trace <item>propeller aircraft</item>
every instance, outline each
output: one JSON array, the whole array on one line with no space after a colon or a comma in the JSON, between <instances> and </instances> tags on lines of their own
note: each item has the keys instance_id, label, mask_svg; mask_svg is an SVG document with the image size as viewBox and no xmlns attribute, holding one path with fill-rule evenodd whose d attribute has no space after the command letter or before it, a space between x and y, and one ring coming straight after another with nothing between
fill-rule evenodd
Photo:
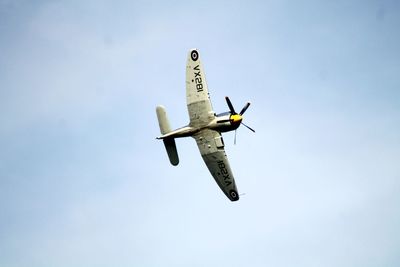
<instances>
[{"instance_id":1,"label":"propeller aircraft","mask_svg":"<svg viewBox=\"0 0 400 267\"><path fill-rule=\"evenodd\" d=\"M196 49L191 49L188 54L186 70L186 99L190 122L188 125L175 130L171 130L165 109L162 105L157 106L156 111L160 129L162 135L156 138L163 140L169 159L171 164L175 166L179 164L179 159L175 142L175 138L187 137L191 136L195 139L203 159L210 172L220 188L223 192L231 201L235 201L239 200L239 195L234 178L224 147L224 142L221 133L235 130L235 144L236 142L236 131L241 124L253 132L254 130L242 122L244 114L250 105L248 101L239 113L236 112L229 98L225 98L229 111L217 115L213 110L210 99L204 72L199 53Z\"/></svg>"}]
</instances>

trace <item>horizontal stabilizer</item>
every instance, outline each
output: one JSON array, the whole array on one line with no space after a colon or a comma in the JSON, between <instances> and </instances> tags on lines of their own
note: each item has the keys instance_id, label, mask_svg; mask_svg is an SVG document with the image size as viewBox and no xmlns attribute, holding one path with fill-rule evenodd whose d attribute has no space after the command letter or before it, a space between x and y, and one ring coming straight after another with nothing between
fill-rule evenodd
<instances>
[{"instance_id":1,"label":"horizontal stabilizer","mask_svg":"<svg viewBox=\"0 0 400 267\"><path fill-rule=\"evenodd\" d=\"M175 139L171 138L166 138L168 139L163 139L164 144L167 151L168 156L171 164L175 166L177 166L179 163L179 159L176 146Z\"/></svg>"},{"instance_id":2,"label":"horizontal stabilizer","mask_svg":"<svg viewBox=\"0 0 400 267\"><path fill-rule=\"evenodd\" d=\"M164 144L171 164L175 166L179 164L179 159L176 146L175 139L171 137L169 137L163 139ZM160 130L163 135L167 134L171 132L171 128L168 120L165 108L162 106L157 106L156 111L158 119Z\"/></svg>"},{"instance_id":3,"label":"horizontal stabilizer","mask_svg":"<svg viewBox=\"0 0 400 267\"><path fill-rule=\"evenodd\" d=\"M160 130L163 135L167 133L171 132L171 128L168 120L165 108L162 106L157 106L156 111L158 119Z\"/></svg>"}]
</instances>

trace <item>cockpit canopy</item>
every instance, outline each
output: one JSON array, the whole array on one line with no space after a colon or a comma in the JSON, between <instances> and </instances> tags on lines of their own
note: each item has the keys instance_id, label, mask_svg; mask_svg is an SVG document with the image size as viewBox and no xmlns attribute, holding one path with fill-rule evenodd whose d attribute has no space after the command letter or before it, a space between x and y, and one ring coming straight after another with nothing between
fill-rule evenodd
<instances>
[{"instance_id":1,"label":"cockpit canopy","mask_svg":"<svg viewBox=\"0 0 400 267\"><path fill-rule=\"evenodd\" d=\"M218 117L222 117L228 115L230 115L232 113L228 111L229 112L225 112L215 115Z\"/></svg>"}]
</instances>

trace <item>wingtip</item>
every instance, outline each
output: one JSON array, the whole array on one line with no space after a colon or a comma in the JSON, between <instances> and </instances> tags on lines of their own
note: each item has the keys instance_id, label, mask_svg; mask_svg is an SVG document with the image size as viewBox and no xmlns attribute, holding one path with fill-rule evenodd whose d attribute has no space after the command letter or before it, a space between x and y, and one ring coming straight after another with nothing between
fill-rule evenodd
<instances>
[{"instance_id":1,"label":"wingtip","mask_svg":"<svg viewBox=\"0 0 400 267\"><path fill-rule=\"evenodd\" d=\"M199 53L197 49L195 48L192 49L191 48L188 54L188 60L194 61L194 62L198 60L199 58Z\"/></svg>"},{"instance_id":2,"label":"wingtip","mask_svg":"<svg viewBox=\"0 0 400 267\"><path fill-rule=\"evenodd\" d=\"M231 190L229 193L229 198L232 202L237 201L238 201L240 197L239 196L238 192L234 190Z\"/></svg>"}]
</instances>

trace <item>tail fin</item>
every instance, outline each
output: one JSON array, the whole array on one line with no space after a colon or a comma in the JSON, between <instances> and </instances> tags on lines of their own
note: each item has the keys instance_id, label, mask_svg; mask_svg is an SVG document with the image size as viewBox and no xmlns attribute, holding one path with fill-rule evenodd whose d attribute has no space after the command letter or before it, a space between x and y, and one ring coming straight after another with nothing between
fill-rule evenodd
<instances>
[{"instance_id":1,"label":"tail fin","mask_svg":"<svg viewBox=\"0 0 400 267\"><path fill-rule=\"evenodd\" d=\"M179 159L176 146L175 139L173 138L164 138L163 140L169 159L171 164L175 166L179 164ZM156 111L158 119L160 130L163 135L168 133L171 132L171 128L168 120L165 108L162 106L157 106Z\"/></svg>"}]
</instances>

